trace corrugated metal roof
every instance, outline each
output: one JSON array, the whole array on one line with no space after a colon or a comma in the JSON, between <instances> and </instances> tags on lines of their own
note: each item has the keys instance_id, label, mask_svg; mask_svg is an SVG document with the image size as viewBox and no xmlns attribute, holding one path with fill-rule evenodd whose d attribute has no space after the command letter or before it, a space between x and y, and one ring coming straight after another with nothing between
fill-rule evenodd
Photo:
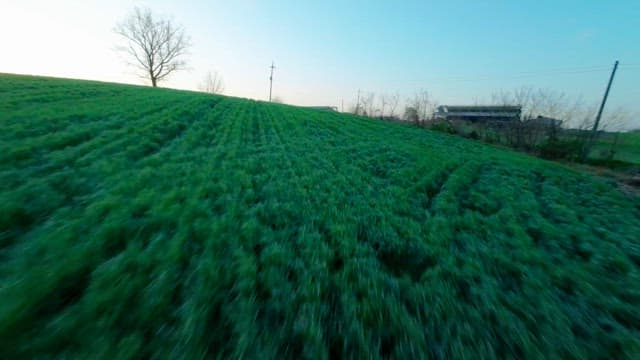
<instances>
[{"instance_id":1,"label":"corrugated metal roof","mask_svg":"<svg viewBox=\"0 0 640 360\"><path fill-rule=\"evenodd\" d=\"M502 112L500 111L510 112L521 111L521 106L517 105L517 106L508 105L510 106L485 105L477 105L479 106L471 105L442 105L438 107L438 111L457 112Z\"/></svg>"}]
</instances>

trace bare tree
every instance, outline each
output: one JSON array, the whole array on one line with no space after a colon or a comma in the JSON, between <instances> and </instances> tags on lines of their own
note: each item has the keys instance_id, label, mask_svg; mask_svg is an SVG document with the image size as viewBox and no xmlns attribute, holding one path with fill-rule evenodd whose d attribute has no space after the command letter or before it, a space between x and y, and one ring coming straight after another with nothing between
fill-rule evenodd
<instances>
[{"instance_id":1,"label":"bare tree","mask_svg":"<svg viewBox=\"0 0 640 360\"><path fill-rule=\"evenodd\" d=\"M380 99L381 117L385 117L385 109L388 109L388 116L393 118L396 110L398 106L400 97L397 92L392 94L381 94Z\"/></svg>"},{"instance_id":2,"label":"bare tree","mask_svg":"<svg viewBox=\"0 0 640 360\"><path fill-rule=\"evenodd\" d=\"M404 118L406 120L416 124L416 126L419 122L419 115L418 111L415 107L411 106L407 106L405 109Z\"/></svg>"},{"instance_id":3,"label":"bare tree","mask_svg":"<svg viewBox=\"0 0 640 360\"><path fill-rule=\"evenodd\" d=\"M614 108L606 113L602 120L603 124L600 130L604 131L615 132L625 131L628 122L631 117L629 110L622 106L617 106L619 107Z\"/></svg>"},{"instance_id":4,"label":"bare tree","mask_svg":"<svg viewBox=\"0 0 640 360\"><path fill-rule=\"evenodd\" d=\"M375 100L375 93L371 92L370 93L364 94L360 99L361 107L363 111L363 115L366 116L372 117L376 114L374 114Z\"/></svg>"},{"instance_id":5,"label":"bare tree","mask_svg":"<svg viewBox=\"0 0 640 360\"><path fill-rule=\"evenodd\" d=\"M541 88L536 89L530 86L525 86L509 91L501 91L492 94L492 103L498 105L516 105L521 106L521 116L523 121L511 122L503 127L508 143L512 146L532 149L545 138L555 138L559 129L558 121L546 119L536 119L540 116L560 120L566 125L572 122L582 109L581 99L577 98L573 102L565 93Z\"/></svg>"},{"instance_id":6,"label":"bare tree","mask_svg":"<svg viewBox=\"0 0 640 360\"><path fill-rule=\"evenodd\" d=\"M387 94L382 94L380 97L380 107L381 111L380 116L382 118L384 118L385 108L388 103L389 103L389 99Z\"/></svg>"},{"instance_id":7,"label":"bare tree","mask_svg":"<svg viewBox=\"0 0 640 360\"><path fill-rule=\"evenodd\" d=\"M127 45L118 48L134 58L131 64L144 72L144 76L150 79L153 87L156 87L158 82L165 79L168 75L177 70L184 69L187 64L182 59L190 45L189 40L181 26L176 26L168 19L155 19L150 9L136 7L132 13L121 23L117 24L114 31L127 40Z\"/></svg>"},{"instance_id":8,"label":"bare tree","mask_svg":"<svg viewBox=\"0 0 640 360\"><path fill-rule=\"evenodd\" d=\"M557 122L536 118L539 116L561 120L563 127L574 129L565 134L573 134L570 139L567 135L563 139L575 142L581 150L581 155L583 160L588 157L593 140L590 133L598 108L596 103L589 105L584 102L581 97L571 98L564 93L547 89L526 86L510 91L500 91L492 95L492 103L502 105L522 105L522 115L523 121L510 123L504 130L505 134L510 145L532 149L546 139L556 141L560 130ZM608 116L604 116L601 122L601 130L621 130L629 116L628 112L621 107L610 112ZM613 133L613 142L608 150L604 151L607 157L612 158L616 151L617 139Z\"/></svg>"},{"instance_id":9,"label":"bare tree","mask_svg":"<svg viewBox=\"0 0 640 360\"><path fill-rule=\"evenodd\" d=\"M631 117L631 113L623 107L619 106L608 113L602 120L603 124L599 131L608 132L609 144L606 149L600 150L600 155L609 160L613 160L618 150L621 132L625 130L628 122Z\"/></svg>"},{"instance_id":10,"label":"bare tree","mask_svg":"<svg viewBox=\"0 0 640 360\"><path fill-rule=\"evenodd\" d=\"M564 92L560 92L549 89L540 88L536 89L530 86L525 86L510 91L504 91L494 92L491 97L494 105L520 105L522 108L522 119L527 120L542 116L563 120L564 124L571 124L576 118L580 118L584 109L584 105L580 97L573 99L567 96Z\"/></svg>"},{"instance_id":11,"label":"bare tree","mask_svg":"<svg viewBox=\"0 0 640 360\"><path fill-rule=\"evenodd\" d=\"M222 78L217 71L215 72L208 72L205 77L202 83L200 84L199 89L202 91L214 94L221 94L224 90L224 82Z\"/></svg>"},{"instance_id":12,"label":"bare tree","mask_svg":"<svg viewBox=\"0 0 640 360\"><path fill-rule=\"evenodd\" d=\"M429 92L425 90L421 90L416 92L413 98L408 98L407 103L408 107L415 109L420 121L425 121L431 117L436 106L436 103L430 97Z\"/></svg>"},{"instance_id":13,"label":"bare tree","mask_svg":"<svg viewBox=\"0 0 640 360\"><path fill-rule=\"evenodd\" d=\"M395 112L399 104L400 96L397 92L395 93L387 96L387 99L389 107L389 116L393 118L395 116Z\"/></svg>"}]
</instances>

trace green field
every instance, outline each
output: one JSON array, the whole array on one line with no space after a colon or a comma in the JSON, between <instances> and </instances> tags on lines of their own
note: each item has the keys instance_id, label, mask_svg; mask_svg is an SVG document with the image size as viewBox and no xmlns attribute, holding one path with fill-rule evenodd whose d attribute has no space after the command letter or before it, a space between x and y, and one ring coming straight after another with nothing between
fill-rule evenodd
<instances>
[{"instance_id":1,"label":"green field","mask_svg":"<svg viewBox=\"0 0 640 360\"><path fill-rule=\"evenodd\" d=\"M0 74L0 358L255 358L530 358L576 358L637 359L640 352L640 200L624 196L611 184L553 163L431 131L347 115L192 92Z\"/></svg>"},{"instance_id":2,"label":"green field","mask_svg":"<svg viewBox=\"0 0 640 360\"><path fill-rule=\"evenodd\" d=\"M602 154L606 154L613 147L615 151L614 159L628 163L638 165L640 165L640 130L635 131L620 133L616 144L614 138L617 134L609 133L601 135L592 153L592 157L597 158L602 157Z\"/></svg>"}]
</instances>

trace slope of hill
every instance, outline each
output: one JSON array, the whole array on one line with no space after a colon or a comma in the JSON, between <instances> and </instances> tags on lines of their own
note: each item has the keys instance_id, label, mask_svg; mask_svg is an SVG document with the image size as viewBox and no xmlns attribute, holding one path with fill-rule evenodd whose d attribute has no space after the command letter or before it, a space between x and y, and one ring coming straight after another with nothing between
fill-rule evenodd
<instances>
[{"instance_id":1,"label":"slope of hill","mask_svg":"<svg viewBox=\"0 0 640 360\"><path fill-rule=\"evenodd\" d=\"M183 358L221 357L314 358L344 357L451 358L467 357L632 358L640 353L640 202L624 196L610 184L546 161L419 129L340 114L197 93L90 82L8 75L0 77L0 357Z\"/></svg>"}]
</instances>

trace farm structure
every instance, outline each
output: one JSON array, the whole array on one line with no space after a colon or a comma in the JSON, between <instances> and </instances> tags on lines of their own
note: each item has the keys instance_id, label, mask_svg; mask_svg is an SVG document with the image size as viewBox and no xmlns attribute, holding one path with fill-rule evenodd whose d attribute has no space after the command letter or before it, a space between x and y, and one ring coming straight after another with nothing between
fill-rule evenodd
<instances>
[{"instance_id":1,"label":"farm structure","mask_svg":"<svg viewBox=\"0 0 640 360\"><path fill-rule=\"evenodd\" d=\"M337 107L333 106L307 106L306 108L315 110L332 111L336 112L338 111Z\"/></svg>"},{"instance_id":2,"label":"farm structure","mask_svg":"<svg viewBox=\"0 0 640 360\"><path fill-rule=\"evenodd\" d=\"M434 117L435 120L464 120L474 122L512 121L519 121L521 114L521 106L458 106L442 105L437 107Z\"/></svg>"},{"instance_id":3,"label":"farm structure","mask_svg":"<svg viewBox=\"0 0 640 360\"><path fill-rule=\"evenodd\" d=\"M535 118L529 119L524 122L532 126L542 127L549 128L558 128L562 125L563 121L558 119L542 116L538 116Z\"/></svg>"}]
</instances>

